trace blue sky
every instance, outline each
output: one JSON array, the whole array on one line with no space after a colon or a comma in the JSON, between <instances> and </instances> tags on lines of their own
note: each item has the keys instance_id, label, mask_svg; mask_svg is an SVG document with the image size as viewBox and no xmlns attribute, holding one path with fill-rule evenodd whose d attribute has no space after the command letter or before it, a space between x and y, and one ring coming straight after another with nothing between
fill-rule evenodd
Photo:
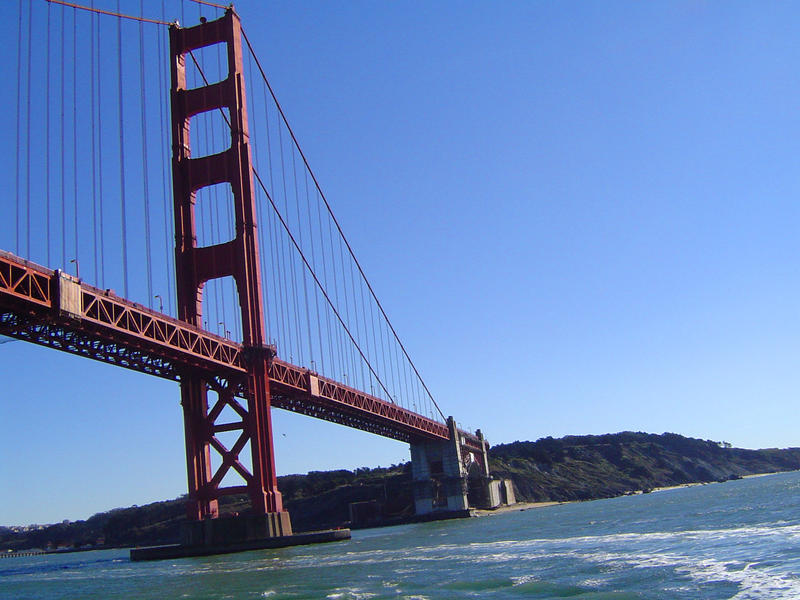
<instances>
[{"instance_id":1,"label":"blue sky","mask_svg":"<svg viewBox=\"0 0 800 600\"><path fill-rule=\"evenodd\" d=\"M800 271L797 255L800 138L798 8L790 3L701 2L605 3L241 2L236 5L310 163L388 313L442 409L468 428L481 428L492 443L624 430L667 431L753 448L797 446ZM0 346L0 420L5 426L0 472L0 524L84 519L96 511L177 496L186 490L181 417L177 385L14 341ZM387 464L408 460L407 445L275 410L276 458L280 474ZM2 5L3 34L16 41L17 4ZM14 152L13 128L4 128L2 147ZM3 64L3 78L16 82L15 61Z\"/></svg>"}]
</instances>

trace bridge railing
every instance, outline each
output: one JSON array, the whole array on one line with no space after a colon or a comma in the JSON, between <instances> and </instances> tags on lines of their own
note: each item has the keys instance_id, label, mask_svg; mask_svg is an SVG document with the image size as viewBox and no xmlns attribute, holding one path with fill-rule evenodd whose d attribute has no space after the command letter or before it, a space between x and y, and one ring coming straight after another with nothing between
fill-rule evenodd
<instances>
[{"instance_id":1,"label":"bridge railing","mask_svg":"<svg viewBox=\"0 0 800 600\"><path fill-rule=\"evenodd\" d=\"M246 350L242 345L117 296L112 290L100 290L61 271L49 269L0 250L0 333L172 380L178 380L183 369L200 369L215 375L245 373ZM346 425L404 441L420 438L447 439L449 435L447 425L279 358L272 358L269 370L272 404L277 407ZM475 437L461 431L463 439Z\"/></svg>"}]
</instances>

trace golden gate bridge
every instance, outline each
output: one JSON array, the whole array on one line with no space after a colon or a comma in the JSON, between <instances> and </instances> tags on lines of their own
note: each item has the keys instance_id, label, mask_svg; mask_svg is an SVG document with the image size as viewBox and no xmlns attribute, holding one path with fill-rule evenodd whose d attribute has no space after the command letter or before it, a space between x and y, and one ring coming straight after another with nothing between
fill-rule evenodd
<instances>
[{"instance_id":1,"label":"golden gate bridge","mask_svg":"<svg viewBox=\"0 0 800 600\"><path fill-rule=\"evenodd\" d=\"M201 553L289 538L293 532L278 489L272 440L271 407L281 408L410 443L416 513L457 513L499 503L501 482L490 481L486 443L481 434L462 430L443 413L406 350L364 272L296 138L234 8L195 0L200 23L190 26L167 16L165 1L155 15L152 4L139 3L139 14L124 14L122 5L45 0L20 3L18 19L14 195L6 198L0 246L0 334L181 383L189 493L183 547ZM242 492L250 498L250 514L221 519L219 499Z\"/></svg>"}]
</instances>

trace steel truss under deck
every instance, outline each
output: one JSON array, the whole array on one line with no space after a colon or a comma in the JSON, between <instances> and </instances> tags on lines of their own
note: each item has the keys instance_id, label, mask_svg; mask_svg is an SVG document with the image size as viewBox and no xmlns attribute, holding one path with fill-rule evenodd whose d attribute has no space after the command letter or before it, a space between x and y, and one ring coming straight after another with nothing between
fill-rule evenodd
<instances>
[{"instance_id":1,"label":"steel truss under deck","mask_svg":"<svg viewBox=\"0 0 800 600\"><path fill-rule=\"evenodd\" d=\"M53 271L0 250L0 334L167 379L176 381L188 370L199 370L215 381L239 380L245 372L244 346L117 296L113 291L98 289L57 270ZM284 409L406 442L425 439L449 439L448 427L444 424L275 357L267 351L272 405ZM463 444L477 450L481 448L481 442L471 433L461 432ZM230 394L246 399L247 390L238 385Z\"/></svg>"}]
</instances>

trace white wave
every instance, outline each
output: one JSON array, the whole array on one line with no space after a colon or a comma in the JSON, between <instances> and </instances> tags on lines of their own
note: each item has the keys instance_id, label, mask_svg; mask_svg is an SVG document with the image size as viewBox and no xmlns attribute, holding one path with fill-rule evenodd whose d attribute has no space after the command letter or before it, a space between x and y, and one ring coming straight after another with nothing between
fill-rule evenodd
<instances>
[{"instance_id":1,"label":"white wave","mask_svg":"<svg viewBox=\"0 0 800 600\"><path fill-rule=\"evenodd\" d=\"M787 599L795 599L800 598L800 579L789 573L780 573L768 568L753 568L753 563L741 565L706 559L675 569L679 572L686 572L692 579L702 583L708 583L716 581L726 581L738 584L740 589L733 598L740 600L761 600L778 598Z\"/></svg>"},{"instance_id":2,"label":"white wave","mask_svg":"<svg viewBox=\"0 0 800 600\"><path fill-rule=\"evenodd\" d=\"M639 568L671 568L677 573L686 575L696 584L725 583L733 583L740 587L734 598L740 600L771 600L776 598L789 599L800 599L800 579L792 574L779 572L768 568L759 568L756 563L745 563L738 561L728 561L709 558L700 558L672 553L662 553L646 554L601 552L581 554L582 559L607 566L614 565L620 569Z\"/></svg>"},{"instance_id":3,"label":"white wave","mask_svg":"<svg viewBox=\"0 0 800 600\"><path fill-rule=\"evenodd\" d=\"M514 586L522 585L524 584L539 580L540 579L532 575L526 575L522 576L517 576L511 577L513 587Z\"/></svg>"},{"instance_id":4,"label":"white wave","mask_svg":"<svg viewBox=\"0 0 800 600\"><path fill-rule=\"evenodd\" d=\"M378 594L363 591L358 588L338 588L325 597L332 600L367 600L376 597Z\"/></svg>"},{"instance_id":5,"label":"white wave","mask_svg":"<svg viewBox=\"0 0 800 600\"><path fill-rule=\"evenodd\" d=\"M524 540L507 540L482 544L478 543L472 546L489 545L509 547L521 544L582 544L591 543L603 545L618 542L643 541L659 541L677 537L701 539L708 538L735 537L771 537L778 536L793 540L800 539L800 525L771 524L771 525L754 526L720 529L644 532L631 532L590 536L578 536L562 538L536 538Z\"/></svg>"}]
</instances>

